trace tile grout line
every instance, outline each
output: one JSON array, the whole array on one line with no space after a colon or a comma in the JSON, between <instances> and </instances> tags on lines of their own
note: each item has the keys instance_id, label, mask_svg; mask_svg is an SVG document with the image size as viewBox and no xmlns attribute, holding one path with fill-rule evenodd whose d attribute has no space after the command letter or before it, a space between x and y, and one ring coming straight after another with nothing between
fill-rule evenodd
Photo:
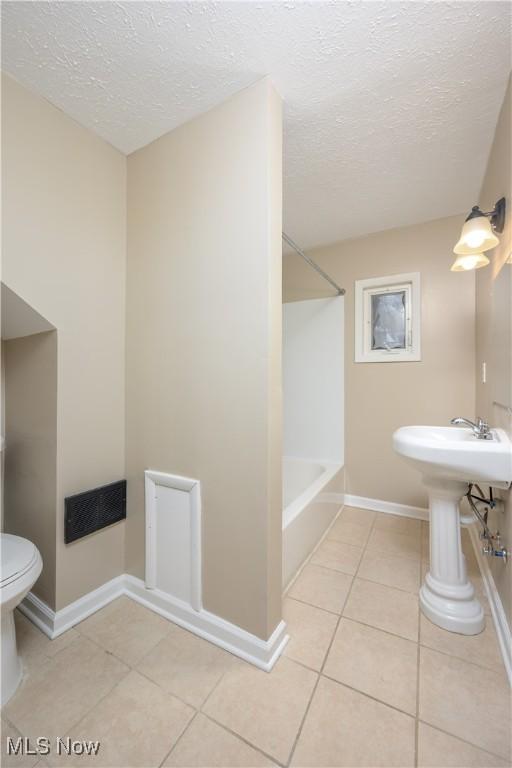
<instances>
[{"instance_id":1,"label":"tile grout line","mask_svg":"<svg viewBox=\"0 0 512 768\"><path fill-rule=\"evenodd\" d=\"M215 691L218 688L225 677L232 670L226 670L221 676L208 695L205 699L198 712L224 730L240 740L272 762L276 763L281 766L285 765L276 758L268 754L259 747L253 744L240 734L237 733L205 711L204 708ZM248 663L242 660L240 664L244 665ZM261 670L262 674L268 674L262 670Z\"/></svg>"},{"instance_id":2,"label":"tile grout line","mask_svg":"<svg viewBox=\"0 0 512 768\"><path fill-rule=\"evenodd\" d=\"M163 692L177 700L189 708L194 710L194 714L189 722L160 764L159 768L161 768L163 764L177 747L179 743L191 725L196 719L198 715L202 715L231 735L240 740L267 759L281 766L284 766L276 758L269 755L262 750L257 746L248 741L244 737L228 728L228 727L203 710L208 701L230 670L224 671L199 707L191 704L183 699L178 695L167 690L154 681L143 672L135 668L131 668L136 672L152 683L158 686ZM242 660L243 664L247 663Z\"/></svg>"},{"instance_id":3,"label":"tile grout line","mask_svg":"<svg viewBox=\"0 0 512 768\"><path fill-rule=\"evenodd\" d=\"M425 562L420 554L419 559L397 555L386 551L383 552L372 549L369 543L370 537L378 517L376 517L370 529L366 543L362 550L362 554L355 574L353 574L318 563L311 563L321 568L355 578L364 581L418 597L420 592L414 592L373 580L359 575L359 569L363 558L366 552L392 557L397 557L415 562L420 566L420 583L421 581L421 567ZM390 631L348 616L344 616L351 621L354 621L362 625L385 632L387 634L414 642L420 646L443 654L451 658L457 658L466 661L466 659L456 654L451 654L421 642L421 639L413 640L409 637ZM328 609L306 601L296 597L289 596L288 598L296 601L308 606L313 607L335 616L340 616L337 613ZM478 668L499 673L494 667L473 661L467 661ZM308 670L312 668L303 664ZM385 530L380 528L375 528L375 530ZM309 564L310 557L305 563ZM348 542L338 542L341 543L348 544Z\"/></svg>"},{"instance_id":4,"label":"tile grout line","mask_svg":"<svg viewBox=\"0 0 512 768\"><path fill-rule=\"evenodd\" d=\"M81 633L79 638L75 638L69 645L57 652L53 658L57 658L62 652L81 639L89 640L96 648L113 657L119 662L123 664L126 668L119 680L113 684L111 688L92 705L77 721L70 725L64 736L70 735L71 730L79 725L92 711L99 704L118 687L121 682L125 679L132 670L132 667L121 660L116 656L108 651L96 642L92 640ZM26 736L15 724L8 720L22 736ZM6 717L2 711L2 717L6 718ZM21 684L25 681L22 679Z\"/></svg>"},{"instance_id":5,"label":"tile grout line","mask_svg":"<svg viewBox=\"0 0 512 768\"><path fill-rule=\"evenodd\" d=\"M383 629L374 625L364 622L359 619L355 619L347 615L342 615L346 620L385 634L391 637L400 639L408 642L413 644L417 644L417 641L403 635L398 634L389 630Z\"/></svg>"},{"instance_id":6,"label":"tile grout line","mask_svg":"<svg viewBox=\"0 0 512 768\"><path fill-rule=\"evenodd\" d=\"M366 551L370 554L378 556L379 555L383 557L396 558L400 560L404 560L417 562L421 561L421 553L415 553L414 556L410 555L406 555L392 551L387 549L377 548L371 545Z\"/></svg>"},{"instance_id":7,"label":"tile grout line","mask_svg":"<svg viewBox=\"0 0 512 768\"><path fill-rule=\"evenodd\" d=\"M389 708L394 710L411 718L415 719L416 715L384 700L378 698L367 692L357 688L343 681L338 680L327 673L309 666L303 662L291 657L285 657L290 661L306 670L323 677L339 685L349 689L371 700L384 705ZM347 621L351 622L354 620L339 616ZM414 641L407 641L417 645ZM371 625L362 625L366 627ZM327 650L325 654L329 654Z\"/></svg>"},{"instance_id":8,"label":"tile grout line","mask_svg":"<svg viewBox=\"0 0 512 768\"><path fill-rule=\"evenodd\" d=\"M471 742L463 738L459 735L455 734L421 719L419 709L421 677L420 673L421 649L424 648L452 659L457 659L487 672L492 671L500 675L492 668L482 666L476 663L455 655L449 654L421 643L421 609L420 611L420 618L418 634L418 669L417 692L417 713L416 718L417 748L418 746L419 725L422 723L436 730L469 746L506 762L506 758L501 755L493 753L479 745ZM429 563L429 558L424 559L422 555L421 564L426 566L428 571ZM477 568L480 574L480 569L477 562ZM418 753L416 756L418 761L419 756ZM426 521L428 527L430 522ZM489 617L485 617L487 622Z\"/></svg>"},{"instance_id":9,"label":"tile grout line","mask_svg":"<svg viewBox=\"0 0 512 768\"><path fill-rule=\"evenodd\" d=\"M194 713L177 739L170 749L164 756L162 760L159 764L158 768L162 768L162 767L174 750L178 745L184 736L198 716L200 711L196 710L195 709Z\"/></svg>"},{"instance_id":10,"label":"tile grout line","mask_svg":"<svg viewBox=\"0 0 512 768\"><path fill-rule=\"evenodd\" d=\"M322 671L331 648L341 619L341 614L339 614L333 634L325 655L320 671L317 674L317 678L308 701L291 749L286 765L288 768L292 760L308 714L315 694L322 675ZM353 578L347 596L347 600L352 588Z\"/></svg>"},{"instance_id":11,"label":"tile grout line","mask_svg":"<svg viewBox=\"0 0 512 768\"><path fill-rule=\"evenodd\" d=\"M358 579L390 588L391 589L395 589L398 591L403 592L407 594L417 595L419 592L415 592L392 585L386 584L382 582L377 581L374 579L370 579L367 577L356 574ZM410 562L416 562L411 559ZM402 558L403 560L408 559L406 558ZM418 566L420 563L418 560ZM421 568L420 571L421 574Z\"/></svg>"},{"instance_id":12,"label":"tile grout line","mask_svg":"<svg viewBox=\"0 0 512 768\"><path fill-rule=\"evenodd\" d=\"M287 597L286 600L294 602L309 607L314 608L314 609L330 616L338 616L339 614L329 610L310 603L305 602L305 601L295 597Z\"/></svg>"},{"instance_id":13,"label":"tile grout line","mask_svg":"<svg viewBox=\"0 0 512 768\"><path fill-rule=\"evenodd\" d=\"M319 606L312 603L307 602L304 600L294 597L288 597L285 599L290 599L295 601L303 605L317 609L323 611L331 616L335 616L336 617L340 615L340 614L336 612ZM342 575L348 576L348 574L344 574ZM349 577L353 580L354 577Z\"/></svg>"},{"instance_id":14,"label":"tile grout line","mask_svg":"<svg viewBox=\"0 0 512 768\"><path fill-rule=\"evenodd\" d=\"M218 726L231 735L242 742L268 760L282 768L286 768L287 763L282 761L266 752L256 745L240 734L234 731L221 722L215 719L215 717L205 712L199 712L205 717L213 723Z\"/></svg>"},{"instance_id":15,"label":"tile grout line","mask_svg":"<svg viewBox=\"0 0 512 768\"><path fill-rule=\"evenodd\" d=\"M316 567L324 570L333 571L336 573L340 573L347 576L354 577L357 571L357 567L354 573L351 573L347 571L343 571L339 568L335 568L319 563L311 561L307 561L307 565L312 565ZM323 609L326 610L328 609Z\"/></svg>"},{"instance_id":16,"label":"tile grout line","mask_svg":"<svg viewBox=\"0 0 512 768\"><path fill-rule=\"evenodd\" d=\"M169 630L154 645L135 662L135 665L130 664L116 654L102 646L98 641L84 634L77 629L76 630L80 637L90 641L99 649L112 656L127 667L127 671L119 681L74 724L70 728L66 735L69 735L72 729L78 726L103 699L110 695L131 672L134 672L158 687L162 692L178 701L189 709L193 710L193 714L189 721L180 735L169 751L164 757L158 768L162 765L181 739L184 734L196 717L199 711L196 707L185 701L181 697L169 692L137 668L142 662L170 632L172 623L169 620ZM76 625L77 628L82 622Z\"/></svg>"},{"instance_id":17,"label":"tile grout line","mask_svg":"<svg viewBox=\"0 0 512 768\"><path fill-rule=\"evenodd\" d=\"M284 765L274 757L268 754L241 735L232 730L224 724L216 719L204 710L209 700L221 683L231 670L225 670L204 700L197 712L218 726L231 735L240 740L263 756L264 757L274 763L276 763L280 766ZM241 660L240 664L245 664L248 662ZM178 742L177 741L173 749L177 746Z\"/></svg>"},{"instance_id":18,"label":"tile grout line","mask_svg":"<svg viewBox=\"0 0 512 768\"><path fill-rule=\"evenodd\" d=\"M103 652L114 657L118 661L124 665L127 669L125 673L113 686L109 691L90 707L77 722L71 725L65 735L68 736L74 728L78 726L91 712L98 705L119 686L122 682L132 671L140 675L153 684L158 686L161 691L172 698L174 698L193 712L190 719L176 741L171 748L166 754L159 765L160 768L178 744L199 713L208 717L201 709L196 707L175 694L168 691L137 668L143 661L169 633L173 622L169 622L169 629L160 640L137 660L134 665L130 664L116 654L102 646L97 640L92 638L76 629L80 637L74 639L71 644L81 638L92 642L94 646ZM207 696L201 707L205 705L208 700L222 680L226 673L224 672ZM22 735L18 728L9 720L3 716L9 723L17 731ZM56 654L54 658L60 654L64 648ZM76 625L77 628L82 622ZM218 723L219 726L223 725Z\"/></svg>"},{"instance_id":19,"label":"tile grout line","mask_svg":"<svg viewBox=\"0 0 512 768\"><path fill-rule=\"evenodd\" d=\"M452 654L434 647L426 644L420 641L419 646L424 649L438 653L451 659L462 661L483 671L490 672L500 675L505 674L504 668L498 670L493 667L484 665L455 654ZM466 637L463 634L462 637Z\"/></svg>"},{"instance_id":20,"label":"tile grout line","mask_svg":"<svg viewBox=\"0 0 512 768\"><path fill-rule=\"evenodd\" d=\"M127 664L128 668L127 672L101 697L84 713L82 717L72 725L69 728L65 734L66 737L71 735L71 731L79 726L85 718L89 716L94 709L103 702L105 698L111 694L126 678L133 670ZM118 661L117 657L115 657Z\"/></svg>"},{"instance_id":21,"label":"tile grout line","mask_svg":"<svg viewBox=\"0 0 512 768\"><path fill-rule=\"evenodd\" d=\"M419 642L420 624L418 615L417 639L413 640L381 629L352 619L344 614L345 609L350 597L354 583L356 578L362 578L358 576L360 566L367 550L371 552L374 550L368 548L369 543L371 536L372 530L380 530L375 528L375 524L378 518L376 514L369 531L358 565L356 572L352 577L352 581L342 608L341 612L338 617L334 631L318 675L317 681L313 690L291 751L288 766L292 759L313 699L321 677L328 679L337 684L346 687L367 698L390 708L415 720L415 766L417 763L417 703L416 706L416 714L415 716L388 703L374 697L358 689L341 682L324 673L324 669L342 618L367 626L378 631L382 631L392 636L407 640L416 644L417 650L417 658L419 661ZM388 587L396 590L403 592L407 591L394 587ZM380 583L363 578L362 580L372 583ZM421 554L420 552L419 563L421 569ZM407 594L415 594L408 591ZM417 697L418 695L418 686L417 688ZM309 669L306 665L301 665L304 666ZM421 570L420 571L420 579L421 577Z\"/></svg>"},{"instance_id":22,"label":"tile grout line","mask_svg":"<svg viewBox=\"0 0 512 768\"><path fill-rule=\"evenodd\" d=\"M286 598L306 566L319 548L327 538L330 532L340 517L345 507L344 503L342 503L334 518L309 555L299 568L283 591L282 596L282 600Z\"/></svg>"},{"instance_id":23,"label":"tile grout line","mask_svg":"<svg viewBox=\"0 0 512 768\"><path fill-rule=\"evenodd\" d=\"M321 676L330 681L355 692L373 701L408 717L415 720L415 715L388 702L382 700L373 695L359 689L345 682L336 679L322 671Z\"/></svg>"},{"instance_id":24,"label":"tile grout line","mask_svg":"<svg viewBox=\"0 0 512 768\"><path fill-rule=\"evenodd\" d=\"M290 766L292 760L307 717L311 707L312 703L314 697L320 681L323 676L323 671L335 638L343 615L343 611L351 593L356 576L351 577L350 586L344 601L339 615L329 644L327 649L319 672L308 702L293 744L286 764L287 768ZM376 518L374 517L368 533L361 557L362 558L366 550L367 546ZM308 563L310 558L308 558Z\"/></svg>"},{"instance_id":25,"label":"tile grout line","mask_svg":"<svg viewBox=\"0 0 512 768\"><path fill-rule=\"evenodd\" d=\"M133 666L112 652L103 647L100 643L84 634L83 634L77 629L76 631L79 633L80 637L91 641L98 648L104 652L112 656L127 667L127 671L119 681L97 702L72 726L70 728L67 735L69 735L71 729L76 727L89 715L92 710L104 700L106 696L110 695L131 672L135 672L151 682L154 683ZM147 654L144 654L137 663L138 665ZM159 640L151 650L153 650L160 641ZM165 692L161 686L158 686L161 690ZM77 626L83 622L80 622ZM186 702L180 702L184 704Z\"/></svg>"},{"instance_id":26,"label":"tile grout line","mask_svg":"<svg viewBox=\"0 0 512 768\"><path fill-rule=\"evenodd\" d=\"M470 742L458 735L452 733L441 728L437 725L434 725L425 720L418 718L418 722L431 728L464 744L480 751L486 754L506 763L509 758L506 758L502 755L491 752L487 749L477 744Z\"/></svg>"},{"instance_id":27,"label":"tile grout line","mask_svg":"<svg viewBox=\"0 0 512 768\"><path fill-rule=\"evenodd\" d=\"M136 668L129 668L135 672L146 680L159 688L163 692L168 696L175 699L185 706L195 711L196 712L200 711L196 706L185 700L178 695L169 691L147 675L142 671Z\"/></svg>"}]
</instances>

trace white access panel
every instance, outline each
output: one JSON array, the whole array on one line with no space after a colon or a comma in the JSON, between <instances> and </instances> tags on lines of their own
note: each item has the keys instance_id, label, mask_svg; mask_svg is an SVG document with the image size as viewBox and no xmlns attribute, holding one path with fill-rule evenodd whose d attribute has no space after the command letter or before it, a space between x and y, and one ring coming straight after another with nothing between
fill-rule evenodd
<instances>
[{"instance_id":1,"label":"white access panel","mask_svg":"<svg viewBox=\"0 0 512 768\"><path fill-rule=\"evenodd\" d=\"M180 476L146 470L145 475L146 509L146 588L157 589L187 604L199 611L201 607L201 550L200 487L198 481Z\"/></svg>"}]
</instances>

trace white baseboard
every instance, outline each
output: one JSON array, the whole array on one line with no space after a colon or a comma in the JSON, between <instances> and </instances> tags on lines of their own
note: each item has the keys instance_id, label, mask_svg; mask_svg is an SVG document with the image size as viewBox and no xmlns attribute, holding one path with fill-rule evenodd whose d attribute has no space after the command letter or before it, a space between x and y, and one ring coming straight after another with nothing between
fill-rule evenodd
<instances>
[{"instance_id":1,"label":"white baseboard","mask_svg":"<svg viewBox=\"0 0 512 768\"><path fill-rule=\"evenodd\" d=\"M284 621L280 622L269 639L265 641L235 625L203 609L196 611L188 604L157 589L147 589L143 581L128 574L124 574L110 581L59 611L55 612L36 596L29 592L19 607L20 611L45 633L50 639L54 639L121 595L125 595L182 627L266 671L270 671L281 654L289 638Z\"/></svg>"},{"instance_id":2,"label":"white baseboard","mask_svg":"<svg viewBox=\"0 0 512 768\"><path fill-rule=\"evenodd\" d=\"M429 513L427 508L413 506L392 502L349 494L344 494L344 505L351 506L386 513L412 518L427 520L429 519Z\"/></svg>"},{"instance_id":3,"label":"white baseboard","mask_svg":"<svg viewBox=\"0 0 512 768\"><path fill-rule=\"evenodd\" d=\"M46 635L51 639L55 638L54 632L55 612L45 603L33 593L29 592L24 599L18 606L18 609L28 618Z\"/></svg>"},{"instance_id":4,"label":"white baseboard","mask_svg":"<svg viewBox=\"0 0 512 768\"><path fill-rule=\"evenodd\" d=\"M270 671L282 652L289 638L286 632L286 624L282 620L278 625L269 639L265 641L235 625L203 609L195 612L188 604L157 589L147 589L143 581L125 574L126 594L133 599L175 623L266 671Z\"/></svg>"},{"instance_id":5,"label":"white baseboard","mask_svg":"<svg viewBox=\"0 0 512 768\"><path fill-rule=\"evenodd\" d=\"M25 598L19 606L20 611L42 630L50 639L54 639L110 602L125 593L124 576L119 576L107 582L98 588L88 593L59 611L55 612L33 593L29 592Z\"/></svg>"},{"instance_id":6,"label":"white baseboard","mask_svg":"<svg viewBox=\"0 0 512 768\"><path fill-rule=\"evenodd\" d=\"M512 687L512 633L508 623L501 599L496 586L489 564L487 556L483 555L481 548L482 544L479 537L477 524L468 525L468 529L482 577L487 597L488 598L502 656L510 684Z\"/></svg>"}]
</instances>

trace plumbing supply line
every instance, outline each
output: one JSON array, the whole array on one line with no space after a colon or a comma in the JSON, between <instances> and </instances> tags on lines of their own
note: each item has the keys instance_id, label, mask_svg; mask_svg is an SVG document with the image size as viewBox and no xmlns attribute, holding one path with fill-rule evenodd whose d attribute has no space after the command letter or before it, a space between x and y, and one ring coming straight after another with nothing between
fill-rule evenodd
<instances>
[{"instance_id":1,"label":"plumbing supply line","mask_svg":"<svg viewBox=\"0 0 512 768\"><path fill-rule=\"evenodd\" d=\"M487 522L488 510L483 516L478 509L475 500L479 501L488 505L493 508L497 505L493 498L492 486L490 489L490 498L486 500L479 485L474 484L481 496L472 495L473 484L469 484L468 491L466 495L471 508L481 525L483 530L479 537L489 543L481 549L484 554L502 558L506 564L511 554L506 548L500 545L500 535L498 531L494 534L489 529ZM497 547L493 546L496 541Z\"/></svg>"},{"instance_id":2,"label":"plumbing supply line","mask_svg":"<svg viewBox=\"0 0 512 768\"><path fill-rule=\"evenodd\" d=\"M473 485L470 483L468 491L466 495L471 508L477 518L481 524L484 530L484 535L486 539L493 540L494 536L488 527L486 518L481 514L476 505L473 499L472 489ZM481 502L485 500L482 498L478 497ZM477 488L481 494L481 489L477 486Z\"/></svg>"}]
</instances>

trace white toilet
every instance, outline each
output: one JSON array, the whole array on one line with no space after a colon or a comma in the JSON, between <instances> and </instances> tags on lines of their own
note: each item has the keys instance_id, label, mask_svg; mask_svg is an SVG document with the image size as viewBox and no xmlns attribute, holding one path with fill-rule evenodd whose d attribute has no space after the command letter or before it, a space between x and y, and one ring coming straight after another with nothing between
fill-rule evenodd
<instances>
[{"instance_id":1,"label":"white toilet","mask_svg":"<svg viewBox=\"0 0 512 768\"><path fill-rule=\"evenodd\" d=\"M0 688L1 692L0 705L2 706L9 700L16 690L21 680L22 674L22 665L17 651L14 618L14 610L30 590L41 573L42 567L42 561L41 556L36 546L28 540L17 536L1 533L0 586L1 622L1 671Z\"/></svg>"}]
</instances>

